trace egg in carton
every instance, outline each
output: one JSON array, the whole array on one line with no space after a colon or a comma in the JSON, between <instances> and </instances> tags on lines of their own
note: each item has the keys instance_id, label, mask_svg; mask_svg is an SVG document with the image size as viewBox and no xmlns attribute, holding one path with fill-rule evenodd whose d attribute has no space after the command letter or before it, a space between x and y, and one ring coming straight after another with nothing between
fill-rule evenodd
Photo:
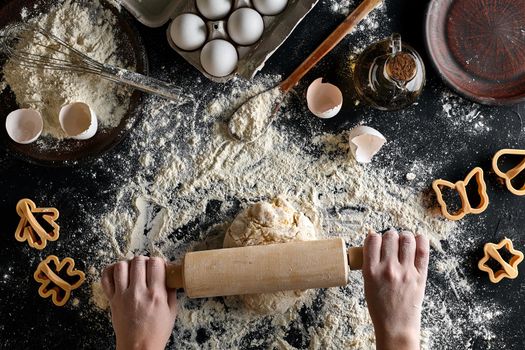
<instances>
[{"instance_id":1,"label":"egg in carton","mask_svg":"<svg viewBox=\"0 0 525 350\"><path fill-rule=\"evenodd\" d=\"M172 20L167 30L167 36L170 46L213 82L225 82L238 75L251 80L263 67L266 61L280 47L301 21L320 0L148 0L122 0L123 5L140 21L149 27L159 27Z\"/></svg>"}]
</instances>

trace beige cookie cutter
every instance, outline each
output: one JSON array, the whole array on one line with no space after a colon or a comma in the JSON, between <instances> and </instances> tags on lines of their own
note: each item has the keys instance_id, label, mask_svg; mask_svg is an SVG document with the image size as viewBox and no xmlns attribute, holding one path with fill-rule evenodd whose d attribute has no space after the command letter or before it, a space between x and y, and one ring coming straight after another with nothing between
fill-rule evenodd
<instances>
[{"instance_id":1,"label":"beige cookie cutter","mask_svg":"<svg viewBox=\"0 0 525 350\"><path fill-rule=\"evenodd\" d=\"M515 177L519 175L525 168L525 150L515 149L502 149L495 154L492 161L492 166L494 171L497 175L505 180L506 186L510 192L516 195L521 196L525 195L525 182L521 188L517 189L513 186L512 181ZM499 158L504 155L520 155L524 156L523 160L516 166L506 172L504 172L499 168L498 164Z\"/></svg>"},{"instance_id":2,"label":"beige cookie cutter","mask_svg":"<svg viewBox=\"0 0 525 350\"><path fill-rule=\"evenodd\" d=\"M43 298L51 297L53 302L57 306L62 306L66 304L71 295L71 291L81 286L85 280L85 276L84 272L74 268L75 264L74 260L68 257L63 259L61 262L57 256L51 255L39 264L34 274L34 279L41 284L38 291L40 296ZM72 284L58 275L65 269L66 276L73 278L78 277L78 280ZM55 271L50 265L51 262L55 265Z\"/></svg>"},{"instance_id":3,"label":"beige cookie cutter","mask_svg":"<svg viewBox=\"0 0 525 350\"><path fill-rule=\"evenodd\" d=\"M512 241L507 238L505 238L497 244L493 243L486 243L484 247L484 257L479 261L478 266L480 270L488 273L490 281L493 283L498 283L504 278L515 279L518 275L518 265L523 261L524 257L523 253L514 249ZM503 268L495 272L493 269L486 265L490 258L495 259ZM499 252L504 246L513 256L508 263L502 258Z\"/></svg>"},{"instance_id":4,"label":"beige cookie cutter","mask_svg":"<svg viewBox=\"0 0 525 350\"><path fill-rule=\"evenodd\" d=\"M466 214L479 214L486 210L489 204L489 198L487 192L487 187L484 178L484 173L482 168L476 167L468 174L464 180L454 183L441 179L435 180L432 185L437 197L437 200L441 208L441 212L447 219L455 221L462 219ZM456 213L452 214L448 212L447 205L443 198L441 188L446 187L457 191L460 197L462 206ZM466 190L467 185L474 176L478 185L478 193L480 197L480 202L478 206L474 208L471 205Z\"/></svg>"},{"instance_id":5,"label":"beige cookie cutter","mask_svg":"<svg viewBox=\"0 0 525 350\"><path fill-rule=\"evenodd\" d=\"M56 241L59 237L60 226L56 222L59 216L58 210L54 208L37 208L34 202L29 199L21 199L17 204L16 209L17 213L21 218L18 226L15 232L15 239L20 242L27 241L30 247L31 247L41 250L45 248L48 241ZM53 227L52 232L48 232L42 227L33 214L43 214L42 218Z\"/></svg>"}]
</instances>

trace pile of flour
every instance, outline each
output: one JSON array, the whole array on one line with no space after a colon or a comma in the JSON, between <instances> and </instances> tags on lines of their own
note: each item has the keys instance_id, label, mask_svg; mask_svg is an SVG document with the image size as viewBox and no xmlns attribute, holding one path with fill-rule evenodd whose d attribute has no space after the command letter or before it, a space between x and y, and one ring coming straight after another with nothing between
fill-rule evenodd
<instances>
[{"instance_id":1,"label":"pile of flour","mask_svg":"<svg viewBox=\"0 0 525 350\"><path fill-rule=\"evenodd\" d=\"M58 118L60 108L65 104L73 102L85 102L97 113L100 128L112 128L118 125L125 114L129 103L130 93L128 89L103 80L95 75L73 73L65 71L47 70L24 67L14 60L9 60L3 68L4 79L16 96L18 105L22 108L34 108L42 114L44 121L44 129L42 135L60 139L66 136L60 126ZM103 7L98 0L91 1L89 7L70 0L65 0L52 7L48 12L31 17L28 10L23 11L21 20L33 22L65 41L76 49L97 61L118 66L125 65L117 56L119 45L115 32L117 25L117 18L111 11ZM64 58L61 55L36 43L47 44L47 39L39 36L26 36L18 43L17 50L36 55L51 55L57 58Z\"/></svg>"}]
</instances>

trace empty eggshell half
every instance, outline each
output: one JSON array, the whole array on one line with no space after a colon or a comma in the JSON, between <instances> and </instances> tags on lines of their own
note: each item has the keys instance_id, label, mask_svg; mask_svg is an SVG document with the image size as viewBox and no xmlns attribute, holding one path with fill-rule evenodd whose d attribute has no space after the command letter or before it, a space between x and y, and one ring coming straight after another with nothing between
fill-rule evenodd
<instances>
[{"instance_id":1,"label":"empty eggshell half","mask_svg":"<svg viewBox=\"0 0 525 350\"><path fill-rule=\"evenodd\" d=\"M43 120L41 115L38 111L31 109L18 109L9 114L6 119L6 129L8 134L12 140L20 144L28 144L36 141L41 134L43 129Z\"/></svg>"},{"instance_id":2,"label":"empty eggshell half","mask_svg":"<svg viewBox=\"0 0 525 350\"><path fill-rule=\"evenodd\" d=\"M80 102L75 102L63 106L60 111L59 116L59 122L66 135L72 138L80 140L85 140L91 138L96 134L98 127L97 117L95 113L87 104Z\"/></svg>"},{"instance_id":3,"label":"empty eggshell half","mask_svg":"<svg viewBox=\"0 0 525 350\"><path fill-rule=\"evenodd\" d=\"M386 142L386 138L378 131L370 127L364 126L360 126L355 128L351 131L349 136L350 148L351 151L356 160L361 163L370 163L372 159L380 150Z\"/></svg>"},{"instance_id":4,"label":"empty eggshell half","mask_svg":"<svg viewBox=\"0 0 525 350\"><path fill-rule=\"evenodd\" d=\"M342 93L338 87L332 84L322 82L322 78L319 78L312 82L307 91L307 95L306 95L308 107L311 112L318 117L324 119L331 118L338 114L341 109L343 102L343 98Z\"/></svg>"}]
</instances>

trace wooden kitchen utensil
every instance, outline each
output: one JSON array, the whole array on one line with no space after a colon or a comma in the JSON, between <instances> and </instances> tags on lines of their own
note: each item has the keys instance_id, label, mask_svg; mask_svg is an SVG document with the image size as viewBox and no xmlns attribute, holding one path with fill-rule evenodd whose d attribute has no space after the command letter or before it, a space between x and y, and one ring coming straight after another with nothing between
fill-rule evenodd
<instances>
[{"instance_id":1,"label":"wooden kitchen utensil","mask_svg":"<svg viewBox=\"0 0 525 350\"><path fill-rule=\"evenodd\" d=\"M279 98L275 101L271 109L267 110L272 114L267 117L267 122L265 126L259 134L247 136L239 134L235 127L235 120L238 118L247 118L250 116L238 115L239 111L250 110L255 110L255 108L248 108L250 104L256 105L260 103L259 98L262 94L269 93L272 89L261 93L253 97L246 102L235 112L230 121L228 127L229 132L232 137L240 141L247 142L252 142L260 136L266 131L273 121L285 96L319 61L341 42L369 13L382 4L383 0L364 0L320 45L287 79L280 83L278 87L281 93Z\"/></svg>"},{"instance_id":2,"label":"wooden kitchen utensil","mask_svg":"<svg viewBox=\"0 0 525 350\"><path fill-rule=\"evenodd\" d=\"M167 287L172 288L184 288L186 295L191 298L197 298L249 294L269 293L278 291L333 287L346 285L348 280L348 269L356 270L361 269L363 260L363 252L361 247L346 249L343 238L321 240L296 242L258 246L242 247L193 252L186 254L181 265L168 264L167 271Z\"/></svg>"}]
</instances>

